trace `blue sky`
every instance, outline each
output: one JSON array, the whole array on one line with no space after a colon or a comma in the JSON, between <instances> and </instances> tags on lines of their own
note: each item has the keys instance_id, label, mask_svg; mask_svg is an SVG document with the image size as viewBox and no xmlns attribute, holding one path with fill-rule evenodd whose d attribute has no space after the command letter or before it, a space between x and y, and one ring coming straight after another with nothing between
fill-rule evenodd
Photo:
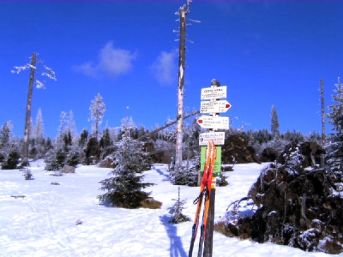
<instances>
[{"instance_id":1,"label":"blue sky","mask_svg":"<svg viewBox=\"0 0 343 257\"><path fill-rule=\"evenodd\" d=\"M174 14L183 1L40 1L7 1L0 3L0 87L1 91L0 110L0 124L10 119L14 125L14 134L19 136L23 134L24 112L27 92L28 72L15 75L10 72L13 66L25 64L33 51L38 52L41 60L56 71L58 82L48 81L45 89L34 89L32 115L34 120L38 109L42 109L46 135L54 137L58 128L60 112L73 110L77 129L90 128L88 120L90 102L98 92L103 96L107 109L103 122L114 128L124 116L131 115L136 123L151 128L176 116L177 70L176 72L178 42L173 41L178 37L172 30L179 28ZM200 108L200 88L209 86L211 79L215 78L228 86L228 99L233 107L226 113L231 119L233 128L243 126L247 129L269 129L271 105L276 105L279 116L281 130L299 130L305 133L320 131L319 79L325 79L327 105L331 100L333 85L343 72L341 62L342 54L343 1L201 1L193 0L189 17L202 22L187 27L188 38L195 43L187 43L185 98L185 110L189 111Z\"/></svg>"}]
</instances>

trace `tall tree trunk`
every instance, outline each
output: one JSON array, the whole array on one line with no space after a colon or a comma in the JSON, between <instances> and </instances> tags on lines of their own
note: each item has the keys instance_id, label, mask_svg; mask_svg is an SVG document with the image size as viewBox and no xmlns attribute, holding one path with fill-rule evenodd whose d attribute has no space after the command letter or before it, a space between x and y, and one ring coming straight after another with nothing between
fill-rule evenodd
<instances>
[{"instance_id":1,"label":"tall tree trunk","mask_svg":"<svg viewBox=\"0 0 343 257\"><path fill-rule=\"evenodd\" d=\"M32 101L33 85L35 80L36 64L36 53L33 53L31 59L31 63L29 80L28 91L26 109L25 123L24 136L23 155L24 153L23 163L24 165L28 165L29 150L29 143L31 127L31 117Z\"/></svg>"},{"instance_id":2,"label":"tall tree trunk","mask_svg":"<svg viewBox=\"0 0 343 257\"><path fill-rule=\"evenodd\" d=\"M326 128L325 123L326 119L325 105L324 99L325 101L324 94L324 81L322 80L320 80L320 89L321 107L321 123L322 127L321 142L322 147L324 148L326 139ZM325 156L323 153L321 156L321 167L324 167L325 163Z\"/></svg>"},{"instance_id":3,"label":"tall tree trunk","mask_svg":"<svg viewBox=\"0 0 343 257\"><path fill-rule=\"evenodd\" d=\"M326 138L326 134L325 119L325 104L324 99L325 101L324 94L324 81L322 80L320 80L320 87L321 105L321 117L322 133L321 138L322 142L322 146L324 146Z\"/></svg>"},{"instance_id":4,"label":"tall tree trunk","mask_svg":"<svg viewBox=\"0 0 343 257\"><path fill-rule=\"evenodd\" d=\"M182 163L182 152L183 130L183 115L184 117L183 109L184 87L184 83L185 61L185 48L186 26L186 15L188 11L187 6L185 5L179 9L180 23L180 30L179 53L179 59L178 82L178 100L177 121L178 119L177 126L176 147L175 162L176 170L180 167Z\"/></svg>"},{"instance_id":5,"label":"tall tree trunk","mask_svg":"<svg viewBox=\"0 0 343 257\"><path fill-rule=\"evenodd\" d=\"M98 141L98 128L99 124L98 126L99 122L98 118L96 119L95 130L95 136Z\"/></svg>"}]
</instances>

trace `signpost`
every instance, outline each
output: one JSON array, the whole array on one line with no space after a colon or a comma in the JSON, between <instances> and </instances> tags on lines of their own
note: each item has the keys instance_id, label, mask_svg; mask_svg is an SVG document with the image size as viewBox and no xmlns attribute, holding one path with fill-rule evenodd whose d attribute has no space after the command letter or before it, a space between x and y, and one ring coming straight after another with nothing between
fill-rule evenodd
<instances>
[{"instance_id":1,"label":"signpost","mask_svg":"<svg viewBox=\"0 0 343 257\"><path fill-rule=\"evenodd\" d=\"M217 99L226 98L227 96L227 86L222 86L218 87L212 87L202 88L201 91L201 100L206 100Z\"/></svg>"},{"instance_id":2,"label":"signpost","mask_svg":"<svg viewBox=\"0 0 343 257\"><path fill-rule=\"evenodd\" d=\"M216 130L222 129L225 130L229 129L229 117L211 116L200 116L202 117L198 118L197 123L203 128L211 129Z\"/></svg>"},{"instance_id":3,"label":"signpost","mask_svg":"<svg viewBox=\"0 0 343 257\"><path fill-rule=\"evenodd\" d=\"M225 99L227 96L227 86L220 86L219 82L215 80L211 80L211 87L203 88L201 90L201 100L206 100L201 102L200 113L208 114L210 115L203 115L198 118L197 122L201 127L209 130L208 132L199 134L199 144L201 147L201 171L203 170L206 160L206 146L211 139L216 146L217 156L215 163L213 174L213 179L211 184L210 203L207 220L206 237L203 257L212 257L213 247L213 239L214 215L215 209L214 209L216 177L220 176L221 168L221 145L224 145L225 139L225 132L216 130L229 130L229 118L219 116L219 113L224 113L231 108L231 104ZM201 180L201 173L199 176L199 183Z\"/></svg>"},{"instance_id":4,"label":"signpost","mask_svg":"<svg viewBox=\"0 0 343 257\"><path fill-rule=\"evenodd\" d=\"M225 132L209 132L205 133L201 133L199 136L199 145L202 146L207 146L209 141L212 140L215 145L224 145L225 137Z\"/></svg>"},{"instance_id":5,"label":"signpost","mask_svg":"<svg viewBox=\"0 0 343 257\"><path fill-rule=\"evenodd\" d=\"M215 101L211 100L213 101L203 101L201 102L200 113L224 113L231 108L231 104L226 100L221 100Z\"/></svg>"}]
</instances>

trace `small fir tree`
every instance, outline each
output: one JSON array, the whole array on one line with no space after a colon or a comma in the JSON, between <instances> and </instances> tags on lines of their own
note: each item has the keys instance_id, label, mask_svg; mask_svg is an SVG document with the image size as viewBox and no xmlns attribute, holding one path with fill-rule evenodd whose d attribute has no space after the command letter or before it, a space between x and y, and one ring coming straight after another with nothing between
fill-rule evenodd
<instances>
[{"instance_id":1,"label":"small fir tree","mask_svg":"<svg viewBox=\"0 0 343 257\"><path fill-rule=\"evenodd\" d=\"M26 168L28 169L26 169L23 171L23 175L25 180L33 180L33 178L34 180L33 175L30 169Z\"/></svg>"},{"instance_id":2,"label":"small fir tree","mask_svg":"<svg viewBox=\"0 0 343 257\"><path fill-rule=\"evenodd\" d=\"M147 168L146 159L146 155L143 149L142 143L132 138L130 134L130 127L125 122L122 126L122 139L118 144L118 148L114 155L115 163L115 167L112 172L113 176L100 182L102 185L101 189L107 191L105 194L99 196L100 202L108 206L113 206L127 208L137 208L141 206L143 201L149 198L149 193L143 191L141 190L152 185L151 183L146 183L142 182L143 176L138 174Z\"/></svg>"},{"instance_id":3,"label":"small fir tree","mask_svg":"<svg viewBox=\"0 0 343 257\"><path fill-rule=\"evenodd\" d=\"M190 218L186 216L182 213L182 211L184 208L185 200L181 200L180 195L180 187L178 187L178 197L175 201L174 205L173 206L169 208L169 213L171 214L170 223L176 224L184 222L190 221Z\"/></svg>"}]
</instances>

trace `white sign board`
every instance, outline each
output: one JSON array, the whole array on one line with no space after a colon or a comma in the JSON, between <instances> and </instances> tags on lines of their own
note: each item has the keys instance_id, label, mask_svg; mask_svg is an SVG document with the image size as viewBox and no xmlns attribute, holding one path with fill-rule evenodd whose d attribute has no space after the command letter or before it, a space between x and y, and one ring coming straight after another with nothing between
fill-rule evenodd
<instances>
[{"instance_id":1,"label":"white sign board","mask_svg":"<svg viewBox=\"0 0 343 257\"><path fill-rule=\"evenodd\" d=\"M208 100L213 99L226 98L227 96L227 86L222 86L218 87L214 87L202 88L201 91L201 100Z\"/></svg>"},{"instance_id":2,"label":"white sign board","mask_svg":"<svg viewBox=\"0 0 343 257\"><path fill-rule=\"evenodd\" d=\"M201 116L197 121L197 122L202 128L215 129L222 129L226 130L229 129L229 119L228 117L212 116Z\"/></svg>"},{"instance_id":3,"label":"white sign board","mask_svg":"<svg viewBox=\"0 0 343 257\"><path fill-rule=\"evenodd\" d=\"M218 100L216 101L203 101L201 102L200 113L223 113L227 111L227 110L231 108L231 104L228 101L224 100Z\"/></svg>"},{"instance_id":4,"label":"white sign board","mask_svg":"<svg viewBox=\"0 0 343 257\"><path fill-rule=\"evenodd\" d=\"M199 136L199 144L200 146L204 145L208 145L208 141L211 140L212 140L215 145L224 145L225 137L225 132L210 132L206 133L201 133Z\"/></svg>"}]
</instances>

